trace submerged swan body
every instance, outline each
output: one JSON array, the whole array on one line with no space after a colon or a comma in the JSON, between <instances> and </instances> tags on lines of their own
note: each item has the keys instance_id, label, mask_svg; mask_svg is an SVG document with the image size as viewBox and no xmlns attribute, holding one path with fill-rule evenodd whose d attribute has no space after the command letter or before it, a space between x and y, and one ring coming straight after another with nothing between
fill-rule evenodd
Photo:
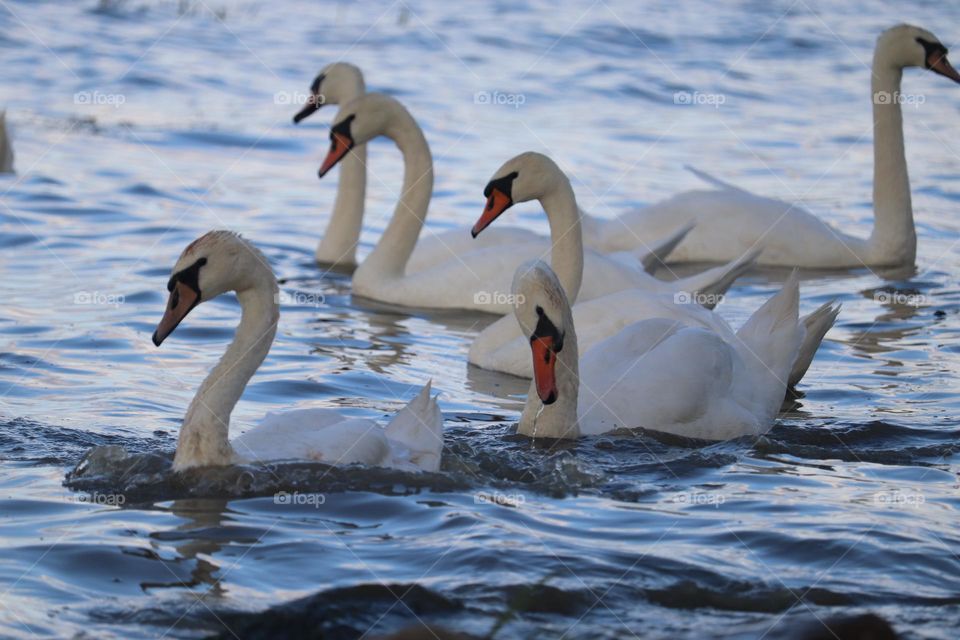
<instances>
[{"instance_id":1,"label":"submerged swan body","mask_svg":"<svg viewBox=\"0 0 960 640\"><path fill-rule=\"evenodd\" d=\"M229 231L212 231L190 244L178 259L168 285L170 295L166 311L152 339L158 347L195 306L228 291L235 291L243 313L236 334L224 355L202 383L183 420L173 464L175 471L204 466L219 466L248 461L301 460L318 461L333 465L357 463L411 470L437 471L442 448L442 417L428 385L382 429L374 420L346 417L331 409L307 409L269 414L262 423L232 441L228 440L230 415L250 379L266 357L275 336L279 317L277 281L264 255L246 240Z\"/></svg>"},{"instance_id":2,"label":"submerged swan body","mask_svg":"<svg viewBox=\"0 0 960 640\"><path fill-rule=\"evenodd\" d=\"M673 261L726 261L754 247L762 247L759 264L823 268L911 265L916 258L916 237L904 145L901 105L899 99L903 69L910 67L925 68L959 83L960 75L946 59L947 50L932 33L916 26L900 25L883 32L878 38L873 59L871 87L874 131L874 169L873 202L875 221L871 235L865 238L848 235L792 203L756 195L700 174L715 185L717 189L689 191L642 209L621 215L617 226L601 226L588 236L588 244L602 251L623 251L655 236L681 222L695 222L696 226L671 255Z\"/></svg>"}]
</instances>

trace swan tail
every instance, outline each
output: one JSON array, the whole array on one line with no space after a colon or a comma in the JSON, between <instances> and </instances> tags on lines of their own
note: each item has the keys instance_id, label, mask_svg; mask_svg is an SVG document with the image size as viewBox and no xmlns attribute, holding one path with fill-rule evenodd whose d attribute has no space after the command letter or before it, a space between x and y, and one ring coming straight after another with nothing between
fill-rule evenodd
<instances>
[{"instance_id":1,"label":"swan tail","mask_svg":"<svg viewBox=\"0 0 960 640\"><path fill-rule=\"evenodd\" d=\"M724 190L730 190L742 192L746 192L743 189L709 174L690 165L684 165L684 168L703 181L717 188Z\"/></svg>"},{"instance_id":2,"label":"swan tail","mask_svg":"<svg viewBox=\"0 0 960 640\"><path fill-rule=\"evenodd\" d=\"M644 269L648 274L653 275L659 267L665 265L670 254L690 232L695 227L696 221L691 221L671 235L663 239L657 244L647 247L646 246L635 255L639 259Z\"/></svg>"},{"instance_id":3,"label":"swan tail","mask_svg":"<svg viewBox=\"0 0 960 640\"><path fill-rule=\"evenodd\" d=\"M767 405L771 420L775 416L786 391L789 375L799 350L804 333L799 318L799 283L797 271L794 270L778 293L765 302L745 323L736 334L744 348L739 351L748 364L747 369L756 373L751 382L753 392Z\"/></svg>"},{"instance_id":4,"label":"swan tail","mask_svg":"<svg viewBox=\"0 0 960 640\"><path fill-rule=\"evenodd\" d=\"M6 111L0 111L0 173L14 173L13 165L14 159L14 155L11 141L6 124Z\"/></svg>"},{"instance_id":5,"label":"swan tail","mask_svg":"<svg viewBox=\"0 0 960 640\"><path fill-rule=\"evenodd\" d=\"M428 381L419 394L394 416L385 429L388 438L404 446L409 452L409 461L421 470L428 471L439 471L443 442L443 418L435 397L430 396L432 381Z\"/></svg>"},{"instance_id":6,"label":"swan tail","mask_svg":"<svg viewBox=\"0 0 960 640\"><path fill-rule=\"evenodd\" d=\"M719 267L712 268L693 276L677 280L676 285L678 292L687 292L691 300L695 300L708 309L713 309L722 299L724 295L734 283L738 279L755 265L763 249L755 248L742 255L737 259Z\"/></svg>"},{"instance_id":7,"label":"swan tail","mask_svg":"<svg viewBox=\"0 0 960 640\"><path fill-rule=\"evenodd\" d=\"M833 300L826 303L813 312L800 319L804 329L804 334L799 352L794 362L787 385L791 388L796 386L806 373L826 333L834 324L842 307Z\"/></svg>"}]
</instances>

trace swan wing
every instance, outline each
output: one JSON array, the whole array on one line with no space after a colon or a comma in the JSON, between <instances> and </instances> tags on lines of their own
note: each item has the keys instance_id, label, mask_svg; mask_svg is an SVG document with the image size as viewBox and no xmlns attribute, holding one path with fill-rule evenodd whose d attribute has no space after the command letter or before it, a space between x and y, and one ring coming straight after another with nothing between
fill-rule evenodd
<instances>
[{"instance_id":1,"label":"swan wing","mask_svg":"<svg viewBox=\"0 0 960 640\"><path fill-rule=\"evenodd\" d=\"M426 471L439 471L443 442L443 422L441 413L435 397L430 396L431 382L428 382L416 397L391 419L384 431L391 442L394 460L393 466L404 466L405 461L418 469Z\"/></svg>"}]
</instances>

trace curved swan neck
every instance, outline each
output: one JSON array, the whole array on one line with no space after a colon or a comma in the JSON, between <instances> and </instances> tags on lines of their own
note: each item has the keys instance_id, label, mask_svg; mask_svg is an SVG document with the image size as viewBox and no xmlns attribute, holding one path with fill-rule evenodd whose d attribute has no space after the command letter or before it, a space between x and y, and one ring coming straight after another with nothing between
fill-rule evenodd
<instances>
[{"instance_id":1,"label":"curved swan neck","mask_svg":"<svg viewBox=\"0 0 960 640\"><path fill-rule=\"evenodd\" d=\"M892 264L913 263L916 255L916 234L914 224L903 134L902 111L899 102L902 74L902 68L887 60L882 50L879 46L873 60L871 88L873 105L874 141L874 176L873 199L875 223L870 240L871 261Z\"/></svg>"},{"instance_id":2,"label":"curved swan neck","mask_svg":"<svg viewBox=\"0 0 960 640\"><path fill-rule=\"evenodd\" d=\"M241 320L233 340L220 360L202 383L184 418L174 459L174 469L202 466L230 464L236 457L229 442L229 423L232 410L240 398L248 382L265 358L276 334L279 311L277 300L278 288L273 274L266 270L266 274L260 274L254 285L236 293L242 309Z\"/></svg>"},{"instance_id":3,"label":"curved swan neck","mask_svg":"<svg viewBox=\"0 0 960 640\"><path fill-rule=\"evenodd\" d=\"M426 216L432 193L434 181L431 152L421 129L405 109L395 113L383 134L393 140L403 155L404 173L402 192L390 222L373 250L358 268L354 275L354 282L368 278L395 278L404 276L406 265L415 247Z\"/></svg>"},{"instance_id":4,"label":"curved swan neck","mask_svg":"<svg viewBox=\"0 0 960 640\"><path fill-rule=\"evenodd\" d=\"M584 250L580 212L573 189L565 175L560 175L558 185L540 198L550 224L551 244L551 266L560 282L571 304L576 300L581 285L584 265Z\"/></svg>"},{"instance_id":5,"label":"curved swan neck","mask_svg":"<svg viewBox=\"0 0 960 640\"><path fill-rule=\"evenodd\" d=\"M577 337L573 323L572 312L568 304L563 311L564 315L563 323L566 328L563 349L558 353L555 368L557 391L557 400L549 405L544 405L538 396L535 379L531 384L518 427L518 433L533 438L578 438L581 432L578 421L579 361Z\"/></svg>"},{"instance_id":6,"label":"curved swan neck","mask_svg":"<svg viewBox=\"0 0 960 640\"><path fill-rule=\"evenodd\" d=\"M356 264L356 251L361 233L365 202L367 149L366 145L358 145L341 161L337 193L332 214L315 254L317 262L325 264Z\"/></svg>"}]
</instances>

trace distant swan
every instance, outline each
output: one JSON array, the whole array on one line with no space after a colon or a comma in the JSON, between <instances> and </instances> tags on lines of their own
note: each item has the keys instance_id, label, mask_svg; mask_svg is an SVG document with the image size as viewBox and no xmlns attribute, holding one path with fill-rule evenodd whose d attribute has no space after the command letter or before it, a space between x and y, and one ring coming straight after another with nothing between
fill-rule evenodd
<instances>
[{"instance_id":1,"label":"distant swan","mask_svg":"<svg viewBox=\"0 0 960 640\"><path fill-rule=\"evenodd\" d=\"M166 310L152 338L158 347L194 307L229 291L235 291L242 311L237 333L221 359L203 382L189 407L181 427L173 465L175 471L204 466L219 466L248 461L311 460L333 465L355 463L412 470L437 471L442 449L442 416L428 385L382 429L373 420L347 417L332 409L305 409L269 414L260 424L232 441L228 439L230 415L249 381L267 355L276 333L279 314L277 281L264 255L250 243L230 231L212 231L188 245L178 260L168 283L170 294Z\"/></svg>"},{"instance_id":2,"label":"distant swan","mask_svg":"<svg viewBox=\"0 0 960 640\"><path fill-rule=\"evenodd\" d=\"M725 261L757 246L763 247L760 264L823 268L912 265L916 256L916 237L904 145L900 91L903 68L922 67L960 83L960 75L947 60L947 50L933 34L916 26L900 25L883 32L878 39L873 60L871 94L873 99L874 147L874 175L873 198L875 221L872 233L868 238L855 237L839 231L795 204L756 195L699 173L720 189L688 191L661 202L620 216L616 225L603 225L587 235L588 245L605 252L627 250L682 223L695 221L696 225L670 256L673 261Z\"/></svg>"},{"instance_id":3,"label":"distant swan","mask_svg":"<svg viewBox=\"0 0 960 640\"><path fill-rule=\"evenodd\" d=\"M644 428L699 439L720 440L765 433L773 424L784 396L785 382L801 342L803 330L798 318L798 280L795 272L779 292L755 312L732 338L669 318L653 318L630 324L580 357L574 319L563 287L550 267L539 261L518 268L512 290L518 302L514 313L528 344L528 357L532 357L534 376L518 427L518 433L535 438L571 438L608 432L620 428Z\"/></svg>"}]
</instances>

